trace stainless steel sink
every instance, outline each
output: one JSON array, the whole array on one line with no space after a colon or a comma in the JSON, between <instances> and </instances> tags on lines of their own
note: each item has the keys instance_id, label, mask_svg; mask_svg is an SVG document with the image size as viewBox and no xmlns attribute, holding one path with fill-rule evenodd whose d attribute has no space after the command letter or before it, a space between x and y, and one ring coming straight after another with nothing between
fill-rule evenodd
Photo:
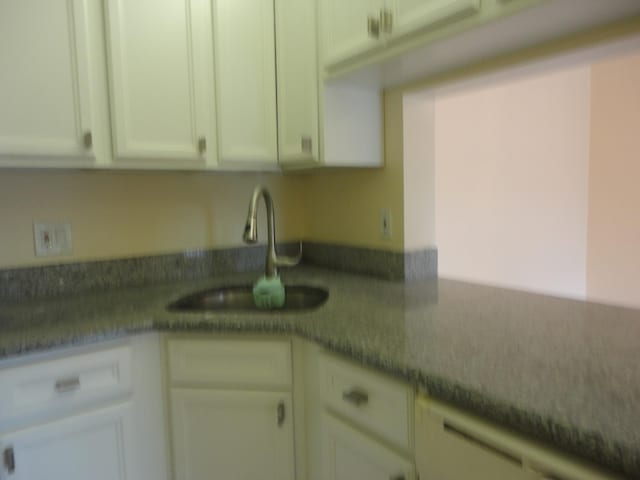
<instances>
[{"instance_id":1,"label":"stainless steel sink","mask_svg":"<svg viewBox=\"0 0 640 480\"><path fill-rule=\"evenodd\" d=\"M285 303L283 307L274 309L263 309L256 306L253 297L252 286L228 286L200 292L186 296L169 305L168 310L173 311L257 311L263 312L300 311L315 309L325 303L329 295L328 291L322 288L307 286L285 286Z\"/></svg>"}]
</instances>

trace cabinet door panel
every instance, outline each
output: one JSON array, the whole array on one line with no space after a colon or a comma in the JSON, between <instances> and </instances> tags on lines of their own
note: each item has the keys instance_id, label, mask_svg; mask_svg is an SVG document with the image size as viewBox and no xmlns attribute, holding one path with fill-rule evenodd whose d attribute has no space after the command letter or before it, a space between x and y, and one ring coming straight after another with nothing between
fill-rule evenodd
<instances>
[{"instance_id":1,"label":"cabinet door panel","mask_svg":"<svg viewBox=\"0 0 640 480\"><path fill-rule=\"evenodd\" d=\"M85 415L71 417L64 420L16 432L2 437L0 447L3 451L7 448L13 448L15 463L15 471L8 477L14 480L39 480L46 479L85 480L127 480L135 478L135 467L133 463L135 456L131 427L132 423L130 405L123 405Z\"/></svg>"},{"instance_id":2,"label":"cabinet door panel","mask_svg":"<svg viewBox=\"0 0 640 480\"><path fill-rule=\"evenodd\" d=\"M109 49L115 152L116 159L163 159L204 161L204 151L209 131L208 116L201 113L212 106L199 78L206 75L206 49L202 44L207 41L207 26L210 13L205 0L109 0L107 4L108 16Z\"/></svg>"},{"instance_id":3,"label":"cabinet door panel","mask_svg":"<svg viewBox=\"0 0 640 480\"><path fill-rule=\"evenodd\" d=\"M222 163L232 164L277 164L275 42L274 35L274 3L262 0L214 0L214 29L215 73L219 158Z\"/></svg>"},{"instance_id":4,"label":"cabinet door panel","mask_svg":"<svg viewBox=\"0 0 640 480\"><path fill-rule=\"evenodd\" d=\"M367 436L350 427L328 414L323 415L323 480L351 480L356 479L379 480L400 479L411 480L415 478L414 468L411 462L373 440Z\"/></svg>"},{"instance_id":5,"label":"cabinet door panel","mask_svg":"<svg viewBox=\"0 0 640 480\"><path fill-rule=\"evenodd\" d=\"M318 89L316 16L315 11L315 0L276 0L276 38L278 121L278 150L280 163L285 164L300 161L318 161Z\"/></svg>"},{"instance_id":6,"label":"cabinet door panel","mask_svg":"<svg viewBox=\"0 0 640 480\"><path fill-rule=\"evenodd\" d=\"M2 87L0 91L0 155L15 156L39 156L92 157L92 150L84 147L83 134L91 130L87 41L86 35L87 14L84 0L5 0L0 11L0 62L2 66Z\"/></svg>"},{"instance_id":7,"label":"cabinet door panel","mask_svg":"<svg viewBox=\"0 0 640 480\"><path fill-rule=\"evenodd\" d=\"M447 20L475 12L480 9L480 0L394 0L395 4L394 24L392 31L393 36L399 36L410 33L417 30L429 28Z\"/></svg>"},{"instance_id":8,"label":"cabinet door panel","mask_svg":"<svg viewBox=\"0 0 640 480\"><path fill-rule=\"evenodd\" d=\"M383 44L380 40L382 33L377 37L369 33L368 26L368 17L379 19L381 10L384 5L384 0L350 0L346 2L342 0L321 0L322 11L321 21L324 43L324 53L323 64L330 65L345 60L374 48Z\"/></svg>"},{"instance_id":9,"label":"cabinet door panel","mask_svg":"<svg viewBox=\"0 0 640 480\"><path fill-rule=\"evenodd\" d=\"M173 435L174 471L176 480L206 480L213 477L234 480L257 478L268 480L294 480L293 429L290 393L172 389L171 394L171 404ZM277 414L281 403L284 415L280 422Z\"/></svg>"}]
</instances>

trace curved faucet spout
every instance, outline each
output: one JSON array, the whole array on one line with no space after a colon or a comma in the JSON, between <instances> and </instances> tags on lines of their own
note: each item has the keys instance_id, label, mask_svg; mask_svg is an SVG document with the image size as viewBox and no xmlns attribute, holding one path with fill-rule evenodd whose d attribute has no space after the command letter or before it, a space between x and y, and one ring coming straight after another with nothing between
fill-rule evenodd
<instances>
[{"instance_id":1,"label":"curved faucet spout","mask_svg":"<svg viewBox=\"0 0 640 480\"><path fill-rule=\"evenodd\" d=\"M301 248L298 257L278 257L275 250L275 212L272 197L266 188L259 184L254 190L250 201L247 219L243 235L243 240L247 243L251 244L256 243L258 239L257 230L257 212L259 199L263 197L267 212L268 239L267 244L267 254L265 270L265 276L269 278L277 276L277 267L294 266L298 264L301 258Z\"/></svg>"}]
</instances>

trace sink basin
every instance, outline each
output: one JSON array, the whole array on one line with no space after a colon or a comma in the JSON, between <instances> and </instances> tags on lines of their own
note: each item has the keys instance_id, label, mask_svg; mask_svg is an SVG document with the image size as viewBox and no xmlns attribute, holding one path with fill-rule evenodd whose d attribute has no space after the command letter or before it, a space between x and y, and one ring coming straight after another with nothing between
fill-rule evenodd
<instances>
[{"instance_id":1,"label":"sink basin","mask_svg":"<svg viewBox=\"0 0 640 480\"><path fill-rule=\"evenodd\" d=\"M253 299L252 286L227 286L200 292L186 296L169 305L168 310L173 311L255 311L264 312L301 311L314 309L325 303L329 295L328 291L322 288L307 286L285 286L285 303L283 307L274 309L261 309L256 306Z\"/></svg>"}]
</instances>

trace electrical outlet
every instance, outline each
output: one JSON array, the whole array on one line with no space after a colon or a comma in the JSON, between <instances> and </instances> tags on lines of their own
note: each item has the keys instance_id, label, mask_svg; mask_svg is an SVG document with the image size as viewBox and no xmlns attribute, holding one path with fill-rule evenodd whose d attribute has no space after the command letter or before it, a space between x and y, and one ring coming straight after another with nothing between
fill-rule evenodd
<instances>
[{"instance_id":1,"label":"electrical outlet","mask_svg":"<svg viewBox=\"0 0 640 480\"><path fill-rule=\"evenodd\" d=\"M70 222L34 222L34 243L36 256L47 256L68 255L72 252L71 229Z\"/></svg>"},{"instance_id":2,"label":"electrical outlet","mask_svg":"<svg viewBox=\"0 0 640 480\"><path fill-rule=\"evenodd\" d=\"M392 219L391 214L389 209L380 209L380 232L381 238L386 239L392 239Z\"/></svg>"}]
</instances>

